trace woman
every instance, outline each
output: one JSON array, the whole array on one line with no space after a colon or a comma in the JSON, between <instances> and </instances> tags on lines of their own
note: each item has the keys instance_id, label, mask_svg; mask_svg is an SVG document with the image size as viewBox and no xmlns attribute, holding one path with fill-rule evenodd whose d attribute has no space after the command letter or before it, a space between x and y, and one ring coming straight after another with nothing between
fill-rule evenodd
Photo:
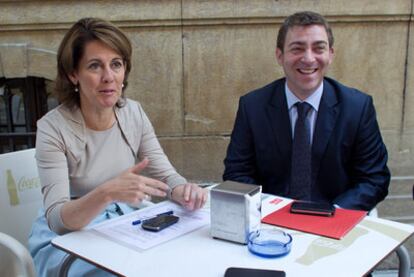
<instances>
[{"instance_id":1,"label":"woman","mask_svg":"<svg viewBox=\"0 0 414 277\"><path fill-rule=\"evenodd\" d=\"M116 27L110 23L100 19L84 18L72 26L63 39L58 51L58 73L56 81L56 91L61 105L51 111L38 121L36 148L36 156L44 200L44 211L34 224L29 244L40 276L54 276L62 261L64 253L50 246L50 240L58 234L70 232L115 216L121 215L132 211L131 205L137 205L150 196L166 196L191 210L201 208L207 200L207 192L196 185L189 183L175 171L160 147L151 124L139 103L125 98L124 93L131 68L131 45L129 39ZM104 273L90 265L77 261L71 267L70 273L81 275L93 273ZM142 176L141 173L144 168L151 178Z\"/></svg>"}]
</instances>

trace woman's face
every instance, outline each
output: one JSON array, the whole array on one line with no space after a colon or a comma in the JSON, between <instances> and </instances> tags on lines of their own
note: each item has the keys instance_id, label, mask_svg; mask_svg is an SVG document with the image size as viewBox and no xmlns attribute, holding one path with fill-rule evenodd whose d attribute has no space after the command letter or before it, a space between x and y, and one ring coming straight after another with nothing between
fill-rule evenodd
<instances>
[{"instance_id":1,"label":"woman's face","mask_svg":"<svg viewBox=\"0 0 414 277\"><path fill-rule=\"evenodd\" d=\"M116 52L104 44L98 41L92 41L87 43L84 50L84 54L79 63L78 68L70 77L71 81L79 88L81 109L90 112L99 112L114 106L120 97L122 92L122 86L125 74L125 66L122 57Z\"/></svg>"}]
</instances>

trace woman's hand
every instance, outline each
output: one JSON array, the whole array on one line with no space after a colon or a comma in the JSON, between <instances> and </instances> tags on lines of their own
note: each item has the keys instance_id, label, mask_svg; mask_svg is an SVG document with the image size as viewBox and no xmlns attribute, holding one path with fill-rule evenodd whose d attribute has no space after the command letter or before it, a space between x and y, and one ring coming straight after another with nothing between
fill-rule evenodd
<instances>
[{"instance_id":1,"label":"woman's hand","mask_svg":"<svg viewBox=\"0 0 414 277\"><path fill-rule=\"evenodd\" d=\"M195 210L203 207L207 200L208 196L208 191L200 187L196 184L190 183L186 183L188 184L183 184L175 187L172 191L171 196L172 200L177 202L186 208L190 210Z\"/></svg>"},{"instance_id":2,"label":"woman's hand","mask_svg":"<svg viewBox=\"0 0 414 277\"><path fill-rule=\"evenodd\" d=\"M78 230L89 224L91 220L97 216L107 205L113 202L123 202L134 205L139 204L142 200L146 199L148 195L165 197L169 187L162 182L138 174L148 165L148 158L144 160L132 167L113 179L106 182L78 199L67 202L63 205L61 212L63 222L67 229L74 230Z\"/></svg>"},{"instance_id":3,"label":"woman's hand","mask_svg":"<svg viewBox=\"0 0 414 277\"><path fill-rule=\"evenodd\" d=\"M123 202L136 205L149 197L147 196L154 196L165 197L169 187L164 183L160 181L140 175L141 171L150 163L146 157L144 160L124 172L120 175L104 184L101 188L108 197L109 202Z\"/></svg>"}]
</instances>

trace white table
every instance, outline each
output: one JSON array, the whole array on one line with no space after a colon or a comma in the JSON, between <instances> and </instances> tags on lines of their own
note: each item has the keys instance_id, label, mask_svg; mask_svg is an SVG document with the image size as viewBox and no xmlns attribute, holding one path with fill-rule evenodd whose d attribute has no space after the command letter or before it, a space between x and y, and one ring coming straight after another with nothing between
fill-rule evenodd
<instances>
[{"instance_id":1,"label":"white table","mask_svg":"<svg viewBox=\"0 0 414 277\"><path fill-rule=\"evenodd\" d=\"M292 235L293 239L291 252L285 256L277 258L262 258L252 254L248 251L247 246L211 238L208 226L145 251L140 252L112 241L90 230L74 232L55 238L52 242L54 246L117 274L127 276L209 276L222 277L227 267L243 267L284 270L288 276L362 276L371 270L382 260L414 233L414 226L394 222L377 218L367 217L341 240L336 240L291 230L285 230ZM272 196L263 201L262 212L263 216L287 204L288 200L276 205L269 204ZM263 228L276 228L265 224Z\"/></svg>"}]
</instances>

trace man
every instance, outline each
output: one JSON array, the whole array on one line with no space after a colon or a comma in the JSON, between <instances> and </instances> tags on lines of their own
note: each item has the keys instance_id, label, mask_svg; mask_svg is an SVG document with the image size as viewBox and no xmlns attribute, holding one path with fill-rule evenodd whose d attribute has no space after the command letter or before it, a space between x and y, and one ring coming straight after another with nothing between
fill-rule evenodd
<instances>
[{"instance_id":1,"label":"man","mask_svg":"<svg viewBox=\"0 0 414 277\"><path fill-rule=\"evenodd\" d=\"M297 199L332 203L344 208L370 210L387 195L390 178L390 174L387 166L387 152L380 133L371 97L355 89L347 87L332 79L325 76L334 54L333 46L334 40L331 30L327 22L321 15L311 12L301 12L288 16L278 32L276 55L278 63L283 67L285 78L277 80L240 98L239 107L226 157L223 179L247 183L262 185L264 192Z\"/></svg>"}]
</instances>

